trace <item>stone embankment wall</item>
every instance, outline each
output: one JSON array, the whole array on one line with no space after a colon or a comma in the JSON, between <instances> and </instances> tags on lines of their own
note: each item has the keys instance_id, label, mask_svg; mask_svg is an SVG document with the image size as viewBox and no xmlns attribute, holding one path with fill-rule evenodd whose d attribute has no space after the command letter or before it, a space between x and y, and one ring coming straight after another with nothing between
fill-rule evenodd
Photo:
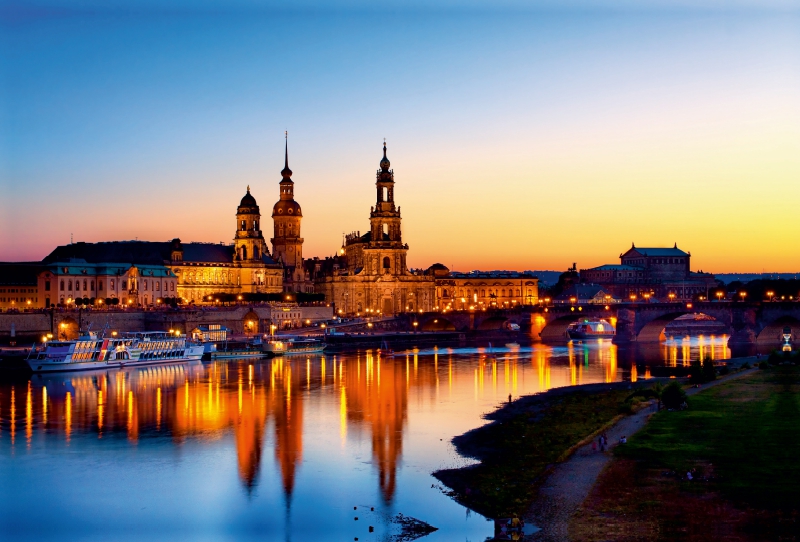
<instances>
[{"instance_id":1,"label":"stone embankment wall","mask_svg":"<svg viewBox=\"0 0 800 542\"><path fill-rule=\"evenodd\" d=\"M245 306L189 310L135 311L80 311L16 313L0 313L0 345L6 345L13 340L19 345L40 340L50 332L56 338L74 339L79 330L101 331L105 329L121 332L166 330L173 329L186 333L201 325L218 324L228 327L233 334L245 334L268 333L271 322L271 306ZM333 315L330 307L311 306L299 308L302 320L316 322L331 319Z\"/></svg>"}]
</instances>

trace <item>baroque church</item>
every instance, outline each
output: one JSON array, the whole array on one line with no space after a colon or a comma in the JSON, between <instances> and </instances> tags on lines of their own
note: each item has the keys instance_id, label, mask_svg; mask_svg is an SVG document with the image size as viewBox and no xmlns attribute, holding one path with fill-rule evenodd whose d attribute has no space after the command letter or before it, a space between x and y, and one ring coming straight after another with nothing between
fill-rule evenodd
<instances>
[{"instance_id":1,"label":"baroque church","mask_svg":"<svg viewBox=\"0 0 800 542\"><path fill-rule=\"evenodd\" d=\"M41 261L0 264L0 291L13 290L15 297L0 297L0 308L22 306L34 308L70 304L79 299L101 299L128 306L151 306L180 299L183 304L207 304L216 302L220 295L272 294L321 293L339 314L395 314L399 312L430 310L436 305L435 278L430 274L408 270L406 258L409 248L402 238L400 207L395 204L395 182L384 142L383 155L376 177L376 202L370 212L370 231L363 235L355 233L346 236L340 253L334 258L303 260L302 209L294 197L294 183L288 161L288 134L285 146L285 161L279 184L279 198L272 209L273 229L271 254L262 230L260 207L248 187L236 210L235 234L232 243L185 243L178 239L161 242L136 241L80 242L59 246Z\"/></svg>"},{"instance_id":2,"label":"baroque church","mask_svg":"<svg viewBox=\"0 0 800 542\"><path fill-rule=\"evenodd\" d=\"M392 315L400 312L429 311L435 306L435 279L427 274L410 272L406 260L409 247L402 239L400 207L395 204L395 182L384 142L383 155L376 176L376 203L370 210L370 231L362 235L358 232L347 235L339 255L333 264L317 271L316 288L342 314L363 314L367 312L385 315Z\"/></svg>"}]
</instances>

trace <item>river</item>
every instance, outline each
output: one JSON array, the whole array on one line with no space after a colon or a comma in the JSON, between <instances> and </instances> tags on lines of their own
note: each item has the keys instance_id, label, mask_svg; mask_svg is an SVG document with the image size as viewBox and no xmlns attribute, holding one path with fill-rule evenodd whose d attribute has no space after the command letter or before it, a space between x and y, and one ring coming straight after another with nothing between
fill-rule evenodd
<instances>
[{"instance_id":1,"label":"river","mask_svg":"<svg viewBox=\"0 0 800 542\"><path fill-rule=\"evenodd\" d=\"M670 341L647 349L620 349L609 341L493 348L433 348L384 357L370 351L307 357L290 357L49 375L0 374L0 529L5 539L160 540L384 540L399 528L390 519L399 513L428 522L439 529L425 540L484 540L492 535L492 524L446 497L431 471L467 464L454 450L449 439L483 423L481 415L513 397L568 385L647 378L650 365L682 365L701 357L728 358L727 336Z\"/></svg>"}]
</instances>

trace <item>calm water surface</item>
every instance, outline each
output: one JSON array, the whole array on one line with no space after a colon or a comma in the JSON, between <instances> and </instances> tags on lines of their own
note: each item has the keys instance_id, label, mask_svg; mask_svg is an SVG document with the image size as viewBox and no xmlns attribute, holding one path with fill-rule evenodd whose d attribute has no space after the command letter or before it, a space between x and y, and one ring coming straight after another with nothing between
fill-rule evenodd
<instances>
[{"instance_id":1,"label":"calm water surface","mask_svg":"<svg viewBox=\"0 0 800 542\"><path fill-rule=\"evenodd\" d=\"M388 520L397 512L424 520L440 529L425 540L484 540L492 535L492 524L445 497L431 471L469 463L453 451L450 438L484 423L480 416L508 398L566 385L647 378L650 369L630 363L630 359L651 359L656 364L679 365L700 357L728 358L727 336L671 341L644 351L620 351L608 341L551 346L495 348L496 362L481 348L443 348L417 351L387 358L368 352L51 375L0 376L0 531L5 539L29 539L354 540L381 540L396 530Z\"/></svg>"}]
</instances>

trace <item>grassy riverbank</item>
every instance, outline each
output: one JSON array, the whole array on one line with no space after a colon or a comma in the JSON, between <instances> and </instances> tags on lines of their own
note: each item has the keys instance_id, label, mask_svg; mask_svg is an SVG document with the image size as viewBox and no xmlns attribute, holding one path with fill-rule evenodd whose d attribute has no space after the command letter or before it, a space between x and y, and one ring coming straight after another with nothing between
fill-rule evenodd
<instances>
[{"instance_id":1,"label":"grassy riverbank","mask_svg":"<svg viewBox=\"0 0 800 542\"><path fill-rule=\"evenodd\" d=\"M544 394L522 398L486 416L494 422L455 438L453 442L461 454L482 461L477 466L439 471L433 474L452 490L451 496L467 506L489 517L506 517L515 513L523 516L536 494L537 484L549 466L562 458L573 446L616 419L626 398L631 394L631 382L554 389Z\"/></svg>"},{"instance_id":2,"label":"grassy riverbank","mask_svg":"<svg viewBox=\"0 0 800 542\"><path fill-rule=\"evenodd\" d=\"M691 397L688 410L681 412L664 412L654 415L645 428L616 450L616 459L603 474L571 525L570 535L573 540L613 539L618 540L650 539L655 540L763 540L794 539L798 534L797 516L800 511L800 461L797 456L800 443L800 367L782 365L737 378ZM693 469L693 480L687 480L686 472Z\"/></svg>"}]
</instances>

